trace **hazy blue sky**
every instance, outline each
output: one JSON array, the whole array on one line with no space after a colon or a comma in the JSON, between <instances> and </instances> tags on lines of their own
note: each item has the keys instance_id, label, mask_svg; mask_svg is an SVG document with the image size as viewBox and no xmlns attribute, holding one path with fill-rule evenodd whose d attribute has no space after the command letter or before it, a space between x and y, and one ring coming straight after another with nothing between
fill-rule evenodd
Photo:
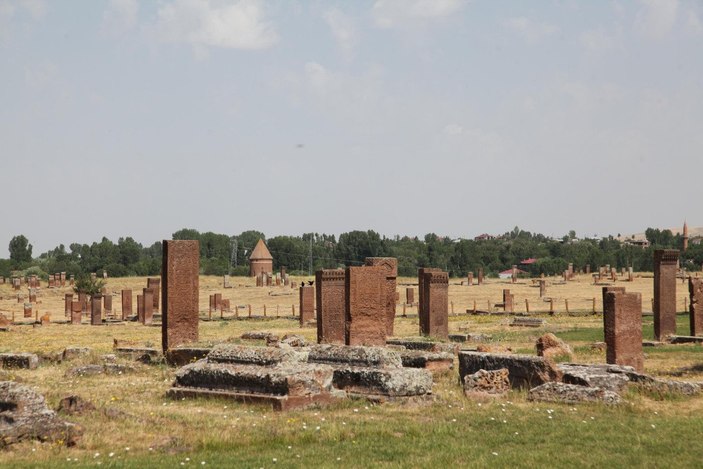
<instances>
[{"instance_id":1,"label":"hazy blue sky","mask_svg":"<svg viewBox=\"0 0 703 469\"><path fill-rule=\"evenodd\" d=\"M0 0L0 226L0 258L12 236L23 232L35 246L35 255L57 245L129 236L148 245L183 227L233 234L252 228L272 235L373 229L385 235L437 233L458 237L505 232L515 227L561 236L573 228L580 235L638 232L649 226L703 225L703 2L697 0L661 1L508 1L414 0L343 1L84 1Z\"/></svg>"}]
</instances>

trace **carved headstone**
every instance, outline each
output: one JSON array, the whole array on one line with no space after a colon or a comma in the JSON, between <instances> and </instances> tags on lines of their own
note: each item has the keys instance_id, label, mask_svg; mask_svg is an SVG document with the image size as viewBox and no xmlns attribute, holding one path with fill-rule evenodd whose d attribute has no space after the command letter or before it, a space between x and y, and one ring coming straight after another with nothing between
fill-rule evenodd
<instances>
[{"instance_id":1,"label":"carved headstone","mask_svg":"<svg viewBox=\"0 0 703 469\"><path fill-rule=\"evenodd\" d=\"M317 339L318 343L343 345L345 341L345 271L341 269L327 269L317 271L315 285L316 291L317 313Z\"/></svg>"},{"instance_id":2,"label":"carved headstone","mask_svg":"<svg viewBox=\"0 0 703 469\"><path fill-rule=\"evenodd\" d=\"M630 293L604 288L604 331L606 346L606 363L611 364L633 366L638 372L642 372L644 368L644 357L642 349L642 306L640 293Z\"/></svg>"},{"instance_id":3,"label":"carved headstone","mask_svg":"<svg viewBox=\"0 0 703 469\"><path fill-rule=\"evenodd\" d=\"M345 275L345 345L372 345L385 346L387 325L386 308L386 278L387 272L385 268L378 266L364 266L360 267L347 267Z\"/></svg>"},{"instance_id":4,"label":"carved headstone","mask_svg":"<svg viewBox=\"0 0 703 469\"><path fill-rule=\"evenodd\" d=\"M423 272L422 293L422 313L420 334L441 339L448 339L448 273L434 270L427 272Z\"/></svg>"},{"instance_id":5,"label":"carved headstone","mask_svg":"<svg viewBox=\"0 0 703 469\"><path fill-rule=\"evenodd\" d=\"M410 305L414 304L414 289L411 287L407 287L406 290L406 304Z\"/></svg>"},{"instance_id":6,"label":"carved headstone","mask_svg":"<svg viewBox=\"0 0 703 469\"><path fill-rule=\"evenodd\" d=\"M162 292L163 296L162 319L162 347L164 352L181 344L198 341L198 332L199 310L198 306L199 298L199 242L188 240L164 240L163 244L162 267Z\"/></svg>"},{"instance_id":7,"label":"carved headstone","mask_svg":"<svg viewBox=\"0 0 703 469\"><path fill-rule=\"evenodd\" d=\"M154 303L154 292L152 288L144 288L142 296L143 306L143 325L150 325L153 323Z\"/></svg>"},{"instance_id":8,"label":"carved headstone","mask_svg":"<svg viewBox=\"0 0 703 469\"><path fill-rule=\"evenodd\" d=\"M153 294L152 295L153 306L152 310L158 312L160 309L160 302L161 282L161 278L147 278L147 288L151 289Z\"/></svg>"},{"instance_id":9,"label":"carved headstone","mask_svg":"<svg viewBox=\"0 0 703 469\"><path fill-rule=\"evenodd\" d=\"M387 327L386 332L386 336L392 336L394 331L394 325L396 310L396 292L397 270L397 259L392 257L371 257L365 259L365 266L382 266L386 274L385 283L385 305L386 323Z\"/></svg>"},{"instance_id":10,"label":"carved headstone","mask_svg":"<svg viewBox=\"0 0 703 469\"><path fill-rule=\"evenodd\" d=\"M665 250L656 250L654 253L654 304L653 308L654 316L654 333L656 340L661 340L667 336L672 335L676 333L676 276L679 250L667 249Z\"/></svg>"},{"instance_id":11,"label":"carved headstone","mask_svg":"<svg viewBox=\"0 0 703 469\"><path fill-rule=\"evenodd\" d=\"M127 319L128 317L132 315L132 290L125 289L121 291L122 315L123 320Z\"/></svg>"},{"instance_id":12,"label":"carved headstone","mask_svg":"<svg viewBox=\"0 0 703 469\"><path fill-rule=\"evenodd\" d=\"M310 285L305 285L300 287L299 292L299 298L300 326L303 327L307 322L315 319L315 307L314 303L315 289Z\"/></svg>"},{"instance_id":13,"label":"carved headstone","mask_svg":"<svg viewBox=\"0 0 703 469\"><path fill-rule=\"evenodd\" d=\"M91 297L91 325L102 325L102 295L95 295Z\"/></svg>"},{"instance_id":14,"label":"carved headstone","mask_svg":"<svg viewBox=\"0 0 703 469\"><path fill-rule=\"evenodd\" d=\"M689 308L690 328L690 336L703 335L703 279L697 278L689 277L689 284L690 304Z\"/></svg>"}]
</instances>

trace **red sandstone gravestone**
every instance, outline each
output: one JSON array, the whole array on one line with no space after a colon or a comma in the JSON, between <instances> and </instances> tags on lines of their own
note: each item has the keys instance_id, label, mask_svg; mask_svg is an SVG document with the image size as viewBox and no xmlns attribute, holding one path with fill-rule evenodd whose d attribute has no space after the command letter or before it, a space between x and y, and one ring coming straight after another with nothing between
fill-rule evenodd
<instances>
[{"instance_id":1,"label":"red sandstone gravestone","mask_svg":"<svg viewBox=\"0 0 703 469\"><path fill-rule=\"evenodd\" d=\"M132 290L121 290L122 314L122 319L124 320L128 318L128 317L132 315Z\"/></svg>"},{"instance_id":2,"label":"red sandstone gravestone","mask_svg":"<svg viewBox=\"0 0 703 469\"><path fill-rule=\"evenodd\" d=\"M420 331L429 330L430 325L425 323L427 316L425 309L425 297L424 299L425 291L424 284L425 278L424 274L432 272L441 272L441 269L437 268L429 268L425 267L418 269L418 312ZM479 277L479 285L481 282L481 277ZM482 275L481 269L478 273Z\"/></svg>"},{"instance_id":3,"label":"red sandstone gravestone","mask_svg":"<svg viewBox=\"0 0 703 469\"><path fill-rule=\"evenodd\" d=\"M161 283L160 285L161 279L159 278L147 278L147 288L151 289L153 293L152 296L153 311L159 311L160 305L160 297Z\"/></svg>"},{"instance_id":4,"label":"red sandstone gravestone","mask_svg":"<svg viewBox=\"0 0 703 469\"><path fill-rule=\"evenodd\" d=\"M144 311L143 312L143 321L144 325L150 325L153 323L154 303L154 294L152 288L144 288L142 298Z\"/></svg>"},{"instance_id":5,"label":"red sandstone gravestone","mask_svg":"<svg viewBox=\"0 0 703 469\"><path fill-rule=\"evenodd\" d=\"M676 279L677 265L679 254L678 250L666 249L668 250L656 250L654 254L654 332L656 340L661 340L668 336L676 333Z\"/></svg>"},{"instance_id":6,"label":"red sandstone gravestone","mask_svg":"<svg viewBox=\"0 0 703 469\"><path fill-rule=\"evenodd\" d=\"M606 363L611 364L632 366L639 372L644 371L644 358L642 348L642 306L640 293L629 293L604 289L604 333L606 345Z\"/></svg>"},{"instance_id":7,"label":"red sandstone gravestone","mask_svg":"<svg viewBox=\"0 0 703 469\"><path fill-rule=\"evenodd\" d=\"M71 304L71 325L80 325L82 320L82 310L83 312L82 304L78 301L73 301Z\"/></svg>"},{"instance_id":8,"label":"red sandstone gravestone","mask_svg":"<svg viewBox=\"0 0 703 469\"><path fill-rule=\"evenodd\" d=\"M300 327L303 327L307 322L315 319L315 306L314 302L315 290L311 285L304 285L299 288L299 297Z\"/></svg>"},{"instance_id":9,"label":"red sandstone gravestone","mask_svg":"<svg viewBox=\"0 0 703 469\"><path fill-rule=\"evenodd\" d=\"M407 287L406 290L406 304L412 305L414 302L414 289L411 287Z\"/></svg>"},{"instance_id":10,"label":"red sandstone gravestone","mask_svg":"<svg viewBox=\"0 0 703 469\"><path fill-rule=\"evenodd\" d=\"M422 273L423 280L422 287L423 319L420 324L425 326L420 331L421 335L425 335L441 339L448 339L448 273L440 271L431 271Z\"/></svg>"},{"instance_id":11,"label":"red sandstone gravestone","mask_svg":"<svg viewBox=\"0 0 703 469\"><path fill-rule=\"evenodd\" d=\"M379 266L365 266L361 267L347 267L345 275L345 345L376 345L381 346L385 345L387 325L386 308L386 269Z\"/></svg>"},{"instance_id":12,"label":"red sandstone gravestone","mask_svg":"<svg viewBox=\"0 0 703 469\"><path fill-rule=\"evenodd\" d=\"M510 289L504 289L503 292L503 301L504 311L507 312L513 312L514 310L514 295L510 293Z\"/></svg>"},{"instance_id":13,"label":"red sandstone gravestone","mask_svg":"<svg viewBox=\"0 0 703 469\"><path fill-rule=\"evenodd\" d=\"M317 271L315 284L317 305L317 339L318 343L343 345L345 341L345 271L341 269L326 269Z\"/></svg>"},{"instance_id":14,"label":"red sandstone gravestone","mask_svg":"<svg viewBox=\"0 0 703 469\"><path fill-rule=\"evenodd\" d=\"M73 301L73 294L69 293L65 294L65 314L66 318L71 316L71 312L72 310L71 305Z\"/></svg>"},{"instance_id":15,"label":"red sandstone gravestone","mask_svg":"<svg viewBox=\"0 0 703 469\"><path fill-rule=\"evenodd\" d=\"M91 297L91 310L90 308L91 316L91 325L102 325L102 295L95 295Z\"/></svg>"},{"instance_id":16,"label":"red sandstone gravestone","mask_svg":"<svg viewBox=\"0 0 703 469\"><path fill-rule=\"evenodd\" d=\"M163 303L162 314L162 346L164 353L169 349L185 343L198 341L198 325L199 317L198 313L199 289L199 242L187 240L169 241L163 241L162 290Z\"/></svg>"},{"instance_id":17,"label":"red sandstone gravestone","mask_svg":"<svg viewBox=\"0 0 703 469\"><path fill-rule=\"evenodd\" d=\"M365 259L365 266L382 266L386 274L385 285L385 303L386 325L386 336L393 336L396 307L396 291L397 269L397 259L390 257L371 257Z\"/></svg>"},{"instance_id":18,"label":"red sandstone gravestone","mask_svg":"<svg viewBox=\"0 0 703 469\"><path fill-rule=\"evenodd\" d=\"M139 322L143 324L144 322L144 306L143 295L141 295L137 294L137 316L138 322Z\"/></svg>"},{"instance_id":19,"label":"red sandstone gravestone","mask_svg":"<svg viewBox=\"0 0 703 469\"><path fill-rule=\"evenodd\" d=\"M104 296L104 305L103 305L105 312L106 315L111 315L112 313L112 294L108 294Z\"/></svg>"}]
</instances>

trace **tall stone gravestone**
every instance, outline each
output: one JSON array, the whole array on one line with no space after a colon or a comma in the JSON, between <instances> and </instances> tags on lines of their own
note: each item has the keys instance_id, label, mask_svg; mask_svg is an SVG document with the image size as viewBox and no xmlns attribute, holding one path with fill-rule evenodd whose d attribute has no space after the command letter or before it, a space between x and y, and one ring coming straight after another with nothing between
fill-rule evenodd
<instances>
[{"instance_id":1,"label":"tall stone gravestone","mask_svg":"<svg viewBox=\"0 0 703 469\"><path fill-rule=\"evenodd\" d=\"M327 269L317 271L315 284L316 292L317 316L317 339L318 343L343 345L345 341L345 271L341 269Z\"/></svg>"},{"instance_id":2,"label":"tall stone gravestone","mask_svg":"<svg viewBox=\"0 0 703 469\"><path fill-rule=\"evenodd\" d=\"M132 290L125 289L121 291L122 316L123 321L127 318L132 315Z\"/></svg>"},{"instance_id":3,"label":"tall stone gravestone","mask_svg":"<svg viewBox=\"0 0 703 469\"><path fill-rule=\"evenodd\" d=\"M362 266L358 267L347 267L345 275L345 345L353 345L384 346L386 339L387 321L385 305L386 301L386 269L379 266Z\"/></svg>"},{"instance_id":4,"label":"tall stone gravestone","mask_svg":"<svg viewBox=\"0 0 703 469\"><path fill-rule=\"evenodd\" d=\"M424 267L418 269L418 314L420 331L429 330L430 325L425 322L427 319L427 314L425 310L426 305L424 296L426 292L424 286L426 273L435 272L443 272L438 268L432 268ZM479 277L479 285L481 281L481 277ZM482 272L480 269L479 273L481 276Z\"/></svg>"},{"instance_id":5,"label":"tall stone gravestone","mask_svg":"<svg viewBox=\"0 0 703 469\"><path fill-rule=\"evenodd\" d=\"M421 328L420 334L441 339L448 339L448 273L437 269L428 272L426 271L422 273L423 280L422 283L422 317L420 321Z\"/></svg>"},{"instance_id":6,"label":"tall stone gravestone","mask_svg":"<svg viewBox=\"0 0 703 469\"><path fill-rule=\"evenodd\" d=\"M90 302L91 306L90 310L91 316L91 325L102 325L102 295L93 295Z\"/></svg>"},{"instance_id":7,"label":"tall stone gravestone","mask_svg":"<svg viewBox=\"0 0 703 469\"><path fill-rule=\"evenodd\" d=\"M198 341L199 301L199 242L190 240L163 240L162 269L162 295L163 299L162 316L162 347L164 352L185 343Z\"/></svg>"},{"instance_id":8,"label":"tall stone gravestone","mask_svg":"<svg viewBox=\"0 0 703 469\"><path fill-rule=\"evenodd\" d=\"M604 333L606 345L606 363L611 364L632 366L639 372L644 371L644 358L642 346L642 306L640 293L628 293L613 288L604 290L603 294L604 300Z\"/></svg>"},{"instance_id":9,"label":"tall stone gravestone","mask_svg":"<svg viewBox=\"0 0 703 469\"><path fill-rule=\"evenodd\" d=\"M680 251L671 249L664 250L655 250L654 255L654 332L656 340L661 340L668 336L676 333L676 281L677 265Z\"/></svg>"},{"instance_id":10,"label":"tall stone gravestone","mask_svg":"<svg viewBox=\"0 0 703 469\"><path fill-rule=\"evenodd\" d=\"M154 305L154 292L152 288L144 288L142 296L143 306L143 325L150 325L153 323Z\"/></svg>"},{"instance_id":11,"label":"tall stone gravestone","mask_svg":"<svg viewBox=\"0 0 703 469\"><path fill-rule=\"evenodd\" d=\"M310 285L302 285L299 290L299 299L300 327L303 327L307 322L315 319L315 306L314 302L315 292L314 288Z\"/></svg>"},{"instance_id":12,"label":"tall stone gravestone","mask_svg":"<svg viewBox=\"0 0 703 469\"><path fill-rule=\"evenodd\" d=\"M365 259L365 266L378 266L383 268L386 274L385 281L384 307L386 318L386 336L392 336L394 331L394 325L396 310L396 292L397 270L397 259L390 257L371 257Z\"/></svg>"},{"instance_id":13,"label":"tall stone gravestone","mask_svg":"<svg viewBox=\"0 0 703 469\"><path fill-rule=\"evenodd\" d=\"M161 282L161 278L147 278L147 288L152 289L152 311L156 311L156 312L160 311L160 300Z\"/></svg>"}]
</instances>

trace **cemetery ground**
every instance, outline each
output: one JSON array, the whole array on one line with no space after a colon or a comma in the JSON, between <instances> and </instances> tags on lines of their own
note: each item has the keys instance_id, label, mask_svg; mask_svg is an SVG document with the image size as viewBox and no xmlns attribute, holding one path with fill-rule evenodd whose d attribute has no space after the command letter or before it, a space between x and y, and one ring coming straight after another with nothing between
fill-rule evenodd
<instances>
[{"instance_id":1,"label":"cemetery ground","mask_svg":"<svg viewBox=\"0 0 703 469\"><path fill-rule=\"evenodd\" d=\"M503 467L548 465L676 467L699 467L703 456L703 396L660 395L632 389L623 396L627 402L616 407L602 404L551 404L526 401L527 391L510 391L507 397L480 401L465 398L458 382L458 367L436 377L431 402L373 404L363 400L346 400L328 407L274 413L270 408L222 400L173 400L165 397L177 369L163 364L144 364L119 357L115 362L126 366L115 374L72 376L66 372L80 365L101 364L105 354L113 354L113 339L160 348L161 328L132 322L101 326L61 324L64 320L64 295L70 288L42 289L34 311L50 312L53 324L33 327L34 319L22 319L22 305L9 285L0 286L0 312L20 323L0 335L0 352L36 352L45 358L35 370L0 370L0 380L15 380L38 390L54 410L63 397L77 395L93 404L96 409L62 417L83 427L83 436L74 447L28 440L0 451L0 467L305 467L461 467L482 466ZM572 346L576 363L605 363L605 351L593 343L603 341L601 285L594 285L590 276L578 276L571 282L548 277L546 298L553 298L554 315L549 315L550 303L539 298L539 288L529 279L488 280L482 285L460 285L461 280L450 279L449 300L454 306L449 325L450 333L479 333L493 336L486 345L497 351L510 347L513 352L535 354L534 341L545 332L552 332ZM264 330L280 335L293 332L315 342L315 326L300 328L291 308L298 310L298 290L287 287L254 287L254 279L232 278L233 289L223 289L221 277L200 277L200 344L257 343L240 339L245 331ZM703 381L703 345L684 344L645 347L645 373L665 379ZM505 288L515 295L515 313L525 313L525 297L529 302L530 314L547 320L545 325L535 328L510 327L511 315L467 315L466 309L495 310ZM395 336L418 336L417 307L406 307L407 317L402 317L405 288L418 281L413 278L397 278L400 295L395 325ZM643 311L651 311L652 277L614 282L632 292L642 292ZM114 294L113 307L120 314L119 290L127 287L139 292L146 284L146 278L107 279L107 288ZM688 316L684 314L688 286L677 280L678 333L688 336ZM208 321L208 296L216 292L231 300L232 310L222 321L218 310ZM71 346L90 347L90 354L56 363L48 359ZM653 339L653 318L643 316L643 339ZM467 341L461 348L474 348L479 344ZM592 314L594 297L598 314Z\"/></svg>"}]
</instances>

